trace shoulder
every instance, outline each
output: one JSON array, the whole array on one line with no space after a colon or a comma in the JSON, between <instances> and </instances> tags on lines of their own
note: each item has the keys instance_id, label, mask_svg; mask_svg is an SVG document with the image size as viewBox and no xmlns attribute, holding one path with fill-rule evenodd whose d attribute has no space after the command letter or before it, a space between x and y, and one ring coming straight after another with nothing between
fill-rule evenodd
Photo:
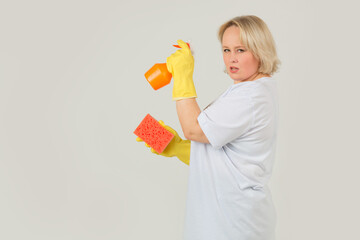
<instances>
[{"instance_id":1,"label":"shoulder","mask_svg":"<svg viewBox=\"0 0 360 240\"><path fill-rule=\"evenodd\" d=\"M254 81L235 84L229 93L234 94L242 94L252 96L266 94L270 92L274 92L276 88L276 81L274 78L270 77L265 77Z\"/></svg>"},{"instance_id":2,"label":"shoulder","mask_svg":"<svg viewBox=\"0 0 360 240\"><path fill-rule=\"evenodd\" d=\"M273 94L276 93L276 87L277 89L276 83L277 85L276 80L271 77L266 77L253 81L246 82L235 84L233 85L227 95L246 96L252 98L257 98L261 96L265 97L269 94Z\"/></svg>"}]
</instances>

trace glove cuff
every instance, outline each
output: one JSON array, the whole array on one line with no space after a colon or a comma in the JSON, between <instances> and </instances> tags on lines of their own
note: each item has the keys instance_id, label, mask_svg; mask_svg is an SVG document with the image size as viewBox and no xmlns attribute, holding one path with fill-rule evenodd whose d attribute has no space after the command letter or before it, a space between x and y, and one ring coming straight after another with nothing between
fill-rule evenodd
<instances>
[{"instance_id":1,"label":"glove cuff","mask_svg":"<svg viewBox=\"0 0 360 240\"><path fill-rule=\"evenodd\" d=\"M180 147L179 145L180 148L176 155L178 159L188 165L190 164L190 155L191 141L189 140L183 140L179 143Z\"/></svg>"},{"instance_id":2,"label":"glove cuff","mask_svg":"<svg viewBox=\"0 0 360 240\"><path fill-rule=\"evenodd\" d=\"M190 98L197 98L197 95L192 77L193 76L189 76L189 77L177 79L174 79L174 84L173 88L172 97L173 101Z\"/></svg>"}]
</instances>

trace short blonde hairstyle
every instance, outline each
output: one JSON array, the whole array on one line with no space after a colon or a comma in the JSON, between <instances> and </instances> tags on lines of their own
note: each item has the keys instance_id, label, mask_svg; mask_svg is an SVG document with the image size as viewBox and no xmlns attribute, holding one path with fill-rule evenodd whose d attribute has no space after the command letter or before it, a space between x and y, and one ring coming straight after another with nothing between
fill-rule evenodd
<instances>
[{"instance_id":1,"label":"short blonde hairstyle","mask_svg":"<svg viewBox=\"0 0 360 240\"><path fill-rule=\"evenodd\" d=\"M240 40L244 47L253 53L254 57L259 60L259 67L258 72L265 74L269 74L271 75L277 71L280 64L280 60L279 60L277 55L275 43L271 33L265 22L257 16L249 15L244 16L236 17L228 21L222 25L219 29L218 33L218 37L221 43L222 43L223 36L226 29L232 26L238 27L240 31Z\"/></svg>"}]
</instances>

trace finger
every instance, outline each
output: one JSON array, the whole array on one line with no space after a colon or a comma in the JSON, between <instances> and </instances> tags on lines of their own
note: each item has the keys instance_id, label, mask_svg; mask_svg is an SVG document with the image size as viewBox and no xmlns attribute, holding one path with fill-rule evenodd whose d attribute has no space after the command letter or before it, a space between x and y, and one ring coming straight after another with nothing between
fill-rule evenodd
<instances>
[{"instance_id":1,"label":"finger","mask_svg":"<svg viewBox=\"0 0 360 240\"><path fill-rule=\"evenodd\" d=\"M178 39L180 40L177 40L178 45L183 49L190 50L189 45L182 40Z\"/></svg>"},{"instance_id":2,"label":"finger","mask_svg":"<svg viewBox=\"0 0 360 240\"><path fill-rule=\"evenodd\" d=\"M159 120L159 122L165 129L169 131L175 135L175 134L174 130L170 127L166 125L165 124L162 120Z\"/></svg>"},{"instance_id":3,"label":"finger","mask_svg":"<svg viewBox=\"0 0 360 240\"><path fill-rule=\"evenodd\" d=\"M160 154L152 148L151 147L151 152L158 155Z\"/></svg>"},{"instance_id":4,"label":"finger","mask_svg":"<svg viewBox=\"0 0 360 240\"><path fill-rule=\"evenodd\" d=\"M166 60L166 63L167 69L171 74L172 72L172 66L171 61L173 57L171 56L173 55L169 56Z\"/></svg>"},{"instance_id":5,"label":"finger","mask_svg":"<svg viewBox=\"0 0 360 240\"><path fill-rule=\"evenodd\" d=\"M137 136L136 141L140 142L144 142L143 141L139 136L138 138Z\"/></svg>"},{"instance_id":6,"label":"finger","mask_svg":"<svg viewBox=\"0 0 360 240\"><path fill-rule=\"evenodd\" d=\"M178 45L172 45L177 48L182 48ZM188 43L186 43L189 48L190 48L190 44Z\"/></svg>"}]
</instances>

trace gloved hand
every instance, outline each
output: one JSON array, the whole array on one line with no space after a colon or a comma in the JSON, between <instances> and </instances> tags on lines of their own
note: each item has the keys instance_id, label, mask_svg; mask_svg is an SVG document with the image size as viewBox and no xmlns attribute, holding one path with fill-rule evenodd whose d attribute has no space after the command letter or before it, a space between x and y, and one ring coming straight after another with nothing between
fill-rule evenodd
<instances>
[{"instance_id":1,"label":"gloved hand","mask_svg":"<svg viewBox=\"0 0 360 240\"><path fill-rule=\"evenodd\" d=\"M173 157L175 156L180 160L186 164L189 165L190 161L190 151L191 141L189 140L185 140L181 139L177 132L175 130L168 126L164 124L164 122L160 120L159 122L163 127L175 135L174 136L173 138L165 149L162 153L157 153L152 147L150 152L167 157ZM142 142L141 138L137 137L135 141ZM149 145L145 143L146 147L150 147Z\"/></svg>"},{"instance_id":2,"label":"gloved hand","mask_svg":"<svg viewBox=\"0 0 360 240\"><path fill-rule=\"evenodd\" d=\"M166 63L168 71L172 74L174 80L173 87L173 92L172 94L173 100L179 100L189 98L196 98L197 96L195 88L193 81L194 61L191 51L188 45L182 40L178 40L177 43L182 48L178 50L170 56L167 59Z\"/></svg>"}]
</instances>

